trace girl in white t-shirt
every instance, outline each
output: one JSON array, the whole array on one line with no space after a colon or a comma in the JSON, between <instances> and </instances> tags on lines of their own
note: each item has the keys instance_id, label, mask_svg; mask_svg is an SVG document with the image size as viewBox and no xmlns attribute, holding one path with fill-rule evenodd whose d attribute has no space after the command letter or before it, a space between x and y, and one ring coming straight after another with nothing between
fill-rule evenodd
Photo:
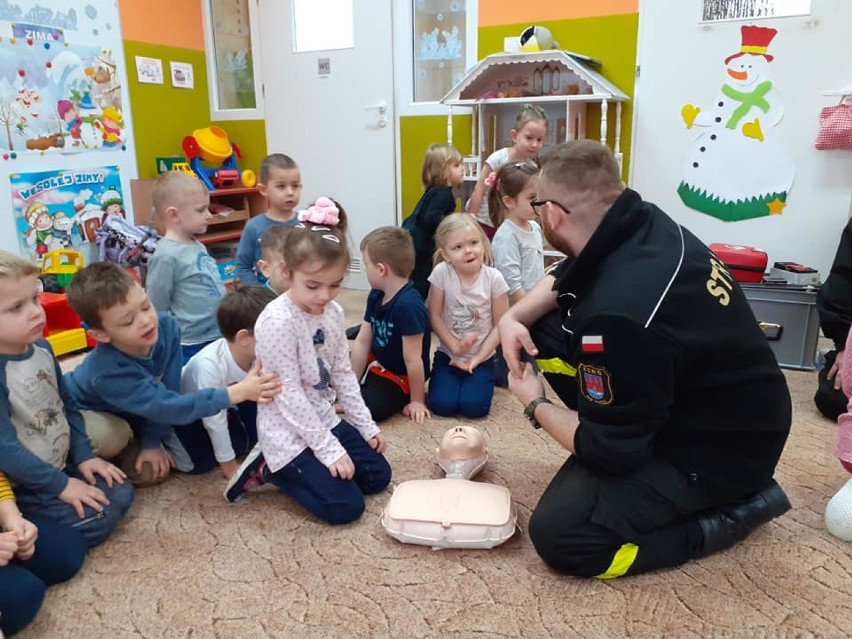
<instances>
[{"instance_id":1,"label":"girl in white t-shirt","mask_svg":"<svg viewBox=\"0 0 852 639\"><path fill-rule=\"evenodd\" d=\"M486 160L480 172L479 178L468 203L467 212L475 216L490 241L497 228L490 219L487 194L488 186L485 182L490 173L499 171L504 165L536 158L540 153L547 135L548 123L544 109L527 103L516 117L514 128L511 132L512 145L495 151Z\"/></svg>"},{"instance_id":2,"label":"girl in white t-shirt","mask_svg":"<svg viewBox=\"0 0 852 639\"><path fill-rule=\"evenodd\" d=\"M436 229L436 264L429 280L428 308L432 329L440 340L434 359L427 403L433 413L443 416L461 415L472 418L482 417L488 414L493 396L494 382L494 354L499 341L497 324L508 308L507 285L502 275L494 268L490 246L484 233L472 216L460 213L448 215Z\"/></svg>"}]
</instances>

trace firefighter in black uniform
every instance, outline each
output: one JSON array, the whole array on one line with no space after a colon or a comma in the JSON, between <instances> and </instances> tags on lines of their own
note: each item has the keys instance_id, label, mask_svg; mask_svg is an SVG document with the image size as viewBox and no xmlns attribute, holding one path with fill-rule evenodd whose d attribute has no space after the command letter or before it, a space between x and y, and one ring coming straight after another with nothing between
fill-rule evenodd
<instances>
[{"instance_id":1,"label":"firefighter in black uniform","mask_svg":"<svg viewBox=\"0 0 852 639\"><path fill-rule=\"evenodd\" d=\"M528 418L573 453L546 489L530 519L529 533L539 555L552 568L572 575L608 578L671 566L727 548L745 538L754 528L787 511L791 505L772 477L791 425L791 400L783 376L741 290L720 261L698 239L621 182L619 168L610 150L595 141L577 141L559 145L544 160L534 204L549 243L575 260L569 260L506 314L500 324L502 346L511 371L510 388L523 405ZM521 349L537 353L526 327L556 308L561 312L565 343L565 360L576 368L579 390L576 412L548 403L538 376L518 358Z\"/></svg>"},{"instance_id":2,"label":"firefighter in black uniform","mask_svg":"<svg viewBox=\"0 0 852 639\"><path fill-rule=\"evenodd\" d=\"M835 421L847 410L847 399L842 390L843 365L843 352L852 320L852 219L844 228L830 272L817 297L817 304L822 332L825 336L833 341L835 349L826 354L824 367L820 372L818 378L818 387L814 399L816 406L824 416Z\"/></svg>"}]
</instances>

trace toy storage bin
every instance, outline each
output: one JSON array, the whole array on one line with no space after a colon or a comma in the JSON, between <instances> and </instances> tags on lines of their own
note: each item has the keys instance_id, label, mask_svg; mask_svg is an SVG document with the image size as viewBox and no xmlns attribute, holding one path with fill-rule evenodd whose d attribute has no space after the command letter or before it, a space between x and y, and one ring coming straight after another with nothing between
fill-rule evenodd
<instances>
[{"instance_id":1,"label":"toy storage bin","mask_svg":"<svg viewBox=\"0 0 852 639\"><path fill-rule=\"evenodd\" d=\"M778 362L781 367L802 370L812 370L816 368L817 345L819 336L819 318L816 306L817 288L790 285L762 284L740 284L759 323L760 322Z\"/></svg>"}]
</instances>

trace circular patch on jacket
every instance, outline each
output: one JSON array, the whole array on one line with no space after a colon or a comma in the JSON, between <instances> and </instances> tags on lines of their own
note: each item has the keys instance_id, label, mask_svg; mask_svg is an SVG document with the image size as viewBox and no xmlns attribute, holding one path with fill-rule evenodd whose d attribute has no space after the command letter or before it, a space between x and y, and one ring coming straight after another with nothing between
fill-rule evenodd
<instances>
[{"instance_id":1,"label":"circular patch on jacket","mask_svg":"<svg viewBox=\"0 0 852 639\"><path fill-rule=\"evenodd\" d=\"M580 391L583 397L590 402L602 405L607 405L613 402L613 393L610 373L604 367L591 365L583 363L577 369Z\"/></svg>"}]
</instances>

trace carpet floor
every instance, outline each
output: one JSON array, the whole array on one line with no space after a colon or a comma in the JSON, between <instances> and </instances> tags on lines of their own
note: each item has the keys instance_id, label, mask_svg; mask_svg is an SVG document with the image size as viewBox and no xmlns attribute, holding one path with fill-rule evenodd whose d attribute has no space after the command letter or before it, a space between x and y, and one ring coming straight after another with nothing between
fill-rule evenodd
<instances>
[{"instance_id":1,"label":"carpet floor","mask_svg":"<svg viewBox=\"0 0 852 639\"><path fill-rule=\"evenodd\" d=\"M479 480L506 485L512 491L522 530L504 545L492 550L436 550L401 544L385 534L378 519L394 485L407 480L443 477L435 461L435 448L443 432L457 421L435 418L419 427L399 416L382 425L395 478L386 493L367 498L367 511L359 522L341 527L326 526L267 486L233 506L222 500L223 479L217 470L204 476L173 476L162 485L138 491L136 503L112 538L91 552L81 573L69 583L52 588L36 621L20 635L23 639L84 637L91 639L437 637L583 638L776 639L849 637L852 633L852 556L849 545L829 536L822 520L826 502L848 477L832 454L836 426L816 413L811 398L817 381L814 373L786 371L794 403L793 429L776 474L795 508L759 530L734 549L664 572L607 581L559 577L543 565L523 531L537 500L567 455L542 432L531 429L509 391L497 389L490 416L475 423L487 436L491 457ZM364 295L346 290L341 296L350 323L358 322Z\"/></svg>"}]
</instances>

